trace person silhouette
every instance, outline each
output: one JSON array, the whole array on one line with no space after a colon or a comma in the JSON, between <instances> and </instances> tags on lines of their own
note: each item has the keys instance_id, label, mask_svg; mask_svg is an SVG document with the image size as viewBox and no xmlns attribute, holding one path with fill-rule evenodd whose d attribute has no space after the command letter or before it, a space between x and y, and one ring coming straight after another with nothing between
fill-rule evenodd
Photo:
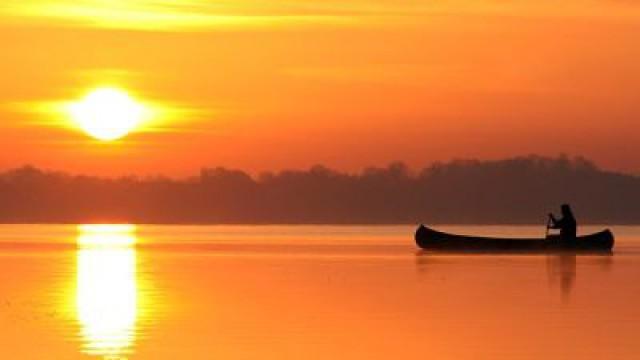
<instances>
[{"instance_id":1,"label":"person silhouette","mask_svg":"<svg viewBox=\"0 0 640 360\"><path fill-rule=\"evenodd\" d=\"M566 241L574 241L577 236L577 222L572 212L571 207L567 204L563 204L561 207L562 218L558 219L551 213L549 213L549 217L551 221L550 228L553 229L560 229L560 236L561 240Z\"/></svg>"}]
</instances>

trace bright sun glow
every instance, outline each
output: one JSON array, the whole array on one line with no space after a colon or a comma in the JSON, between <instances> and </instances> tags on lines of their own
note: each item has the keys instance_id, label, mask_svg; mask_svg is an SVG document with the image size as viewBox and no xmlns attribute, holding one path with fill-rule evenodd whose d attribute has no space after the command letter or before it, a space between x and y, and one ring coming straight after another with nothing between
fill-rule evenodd
<instances>
[{"instance_id":1,"label":"bright sun glow","mask_svg":"<svg viewBox=\"0 0 640 360\"><path fill-rule=\"evenodd\" d=\"M76 306L78 319L81 325L82 336L84 340L84 351L91 355L114 356L127 352L134 342L137 311L136 254L134 248L115 248L113 249L80 249L77 253L77 285Z\"/></svg>"},{"instance_id":2,"label":"bright sun glow","mask_svg":"<svg viewBox=\"0 0 640 360\"><path fill-rule=\"evenodd\" d=\"M99 140L108 141L115 140L125 136L139 126L145 116L146 111L145 107L134 99L126 92L116 88L105 87L96 89L92 91L82 99L74 103L69 106L69 112L71 117L85 133Z\"/></svg>"},{"instance_id":3,"label":"bright sun glow","mask_svg":"<svg viewBox=\"0 0 640 360\"><path fill-rule=\"evenodd\" d=\"M77 277L76 308L77 316L81 326L81 334L84 340L84 352L106 358L120 359L122 355L128 353L135 343L136 325L138 318L138 307L140 302L136 270L135 225L83 225L78 228Z\"/></svg>"},{"instance_id":4,"label":"bright sun glow","mask_svg":"<svg viewBox=\"0 0 640 360\"><path fill-rule=\"evenodd\" d=\"M136 226L129 224L93 224L89 225L78 225L78 245L82 247L129 247L136 244Z\"/></svg>"}]
</instances>

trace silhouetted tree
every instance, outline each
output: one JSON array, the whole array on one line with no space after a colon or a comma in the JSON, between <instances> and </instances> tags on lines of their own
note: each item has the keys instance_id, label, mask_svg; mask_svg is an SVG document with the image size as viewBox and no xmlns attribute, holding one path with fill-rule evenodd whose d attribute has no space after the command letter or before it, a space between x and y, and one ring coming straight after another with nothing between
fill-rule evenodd
<instances>
[{"instance_id":1,"label":"silhouetted tree","mask_svg":"<svg viewBox=\"0 0 640 360\"><path fill-rule=\"evenodd\" d=\"M580 222L640 223L640 177L602 170L586 159L563 156L552 158L531 155L496 161L456 160L446 163L436 163L415 173L402 163L393 163L383 168L373 167L356 174L341 173L317 164L308 170L291 170L263 173L255 179L243 171L220 168L203 168L198 176L179 180L162 177L141 177L104 178L47 171L28 166L0 173L0 223L73 223L107 221L126 221L144 223L474 223L534 223L544 221L546 212L565 202L572 204Z\"/></svg>"}]
</instances>

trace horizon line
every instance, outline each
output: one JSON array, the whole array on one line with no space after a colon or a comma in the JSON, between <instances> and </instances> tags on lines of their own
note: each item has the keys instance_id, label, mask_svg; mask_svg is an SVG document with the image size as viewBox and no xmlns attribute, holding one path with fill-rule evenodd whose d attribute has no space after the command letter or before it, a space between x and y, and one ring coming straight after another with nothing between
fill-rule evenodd
<instances>
[{"instance_id":1,"label":"horizon line","mask_svg":"<svg viewBox=\"0 0 640 360\"><path fill-rule=\"evenodd\" d=\"M304 167L286 167L275 169L254 171L223 165L202 165L191 174L178 176L165 174L159 172L153 173L125 173L114 175L101 175L94 173L87 173L44 167L30 163L0 168L0 175L19 170L32 169L48 174L62 174L72 176L84 176L105 179L140 178L151 178L158 177L176 180L182 180L201 175L203 171L221 169L231 171L239 171L245 173L254 180L265 174L280 174L288 172L308 172L316 169L323 169L341 175L362 175L369 170L389 169L394 166L400 166L407 170L411 176L418 172L429 169L439 165L449 165L459 163L478 163L482 164L521 160L556 161L567 161L571 164L583 163L598 171L633 176L640 176L640 172L629 170L613 169L604 167L584 155L570 155L563 152L553 156L532 153L530 154L491 158L453 157L447 160L434 160L421 166L410 166L403 160L397 160L389 161L381 165L365 165L354 171L342 170L321 163L317 163Z\"/></svg>"}]
</instances>

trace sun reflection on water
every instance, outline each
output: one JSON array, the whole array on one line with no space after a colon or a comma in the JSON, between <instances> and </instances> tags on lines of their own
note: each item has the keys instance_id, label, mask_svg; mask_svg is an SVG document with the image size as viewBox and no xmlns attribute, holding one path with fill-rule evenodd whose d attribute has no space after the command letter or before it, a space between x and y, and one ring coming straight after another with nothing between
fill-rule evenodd
<instances>
[{"instance_id":1,"label":"sun reflection on water","mask_svg":"<svg viewBox=\"0 0 640 360\"><path fill-rule=\"evenodd\" d=\"M136 241L135 226L131 225L83 225L78 227L78 232L76 308L77 318L80 324L83 343L83 352L111 359L120 359L130 352L135 342L136 324L138 319L139 295L136 265L137 261L135 246Z\"/></svg>"}]
</instances>

